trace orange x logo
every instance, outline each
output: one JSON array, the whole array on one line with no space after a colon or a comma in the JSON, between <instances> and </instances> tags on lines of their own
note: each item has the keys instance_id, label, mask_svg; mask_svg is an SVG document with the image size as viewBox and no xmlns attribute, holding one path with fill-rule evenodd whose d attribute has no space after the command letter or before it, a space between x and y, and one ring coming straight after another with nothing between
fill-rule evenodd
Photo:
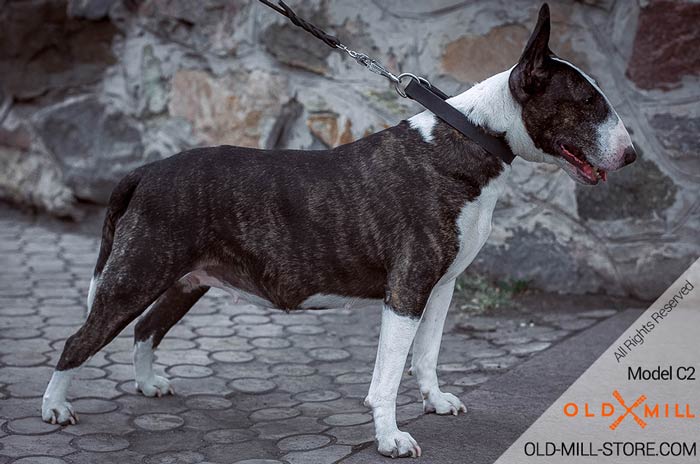
<instances>
[{"instance_id":1,"label":"orange x logo","mask_svg":"<svg viewBox=\"0 0 700 464\"><path fill-rule=\"evenodd\" d=\"M613 395L616 400L620 403L625 410L624 414L620 415L609 427L611 430L615 430L624 419L629 415L633 416L636 423L643 429L648 425L633 411L634 409L646 401L647 397L644 395L642 395L629 407L626 405L622 397L618 391L614 389Z\"/></svg>"}]
</instances>

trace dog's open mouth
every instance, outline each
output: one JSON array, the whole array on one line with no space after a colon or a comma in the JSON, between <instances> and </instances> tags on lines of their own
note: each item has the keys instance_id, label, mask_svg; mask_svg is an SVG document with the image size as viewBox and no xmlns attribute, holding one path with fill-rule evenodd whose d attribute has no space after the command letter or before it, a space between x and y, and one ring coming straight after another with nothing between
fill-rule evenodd
<instances>
[{"instance_id":1,"label":"dog's open mouth","mask_svg":"<svg viewBox=\"0 0 700 464\"><path fill-rule=\"evenodd\" d=\"M586 160L584 155L577 150L564 145L560 145L562 157L570 164L576 168L578 173L588 182L592 184L597 184L599 180L606 181L607 177L607 172L604 170L596 167Z\"/></svg>"}]
</instances>

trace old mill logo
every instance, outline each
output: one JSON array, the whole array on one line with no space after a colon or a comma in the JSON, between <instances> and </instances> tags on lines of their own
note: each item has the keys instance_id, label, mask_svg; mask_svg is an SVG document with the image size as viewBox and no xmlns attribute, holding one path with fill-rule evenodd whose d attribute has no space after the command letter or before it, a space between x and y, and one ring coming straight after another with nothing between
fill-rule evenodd
<instances>
[{"instance_id":1,"label":"old mill logo","mask_svg":"<svg viewBox=\"0 0 700 464\"><path fill-rule=\"evenodd\" d=\"M624 400L617 389L613 392L613 396L626 411L616 419L609 427L611 430L615 430L624 419L629 415L631 415L637 424L643 429L648 425L634 412L635 407L636 408L646 401L647 397L644 395L640 395L633 404L629 407L625 404Z\"/></svg>"},{"instance_id":2,"label":"old mill logo","mask_svg":"<svg viewBox=\"0 0 700 464\"><path fill-rule=\"evenodd\" d=\"M650 403L646 395L640 395L630 403L625 400L618 390L614 390L612 394L615 402L603 402L598 406L587 402L582 404L571 402L565 404L563 408L564 415L571 418L577 417L590 418L600 417L605 418L613 418L613 422L608 425L609 429L614 431L628 418L633 421L642 429L646 428L650 420L662 418L675 419L693 419L697 416L692 412L689 404L671 403Z\"/></svg>"}]
</instances>

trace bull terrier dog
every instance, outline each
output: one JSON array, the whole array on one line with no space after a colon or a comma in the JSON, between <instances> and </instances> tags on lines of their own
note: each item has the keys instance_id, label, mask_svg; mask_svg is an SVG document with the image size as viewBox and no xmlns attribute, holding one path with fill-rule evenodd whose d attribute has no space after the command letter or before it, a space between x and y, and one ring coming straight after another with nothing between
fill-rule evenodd
<instances>
[{"instance_id":1,"label":"bull terrier dog","mask_svg":"<svg viewBox=\"0 0 700 464\"><path fill-rule=\"evenodd\" d=\"M149 397L174 393L168 380L153 373L153 353L165 335L212 286L229 291L257 305L286 310L336 308L348 303L376 301L382 308L379 342L371 384L364 404L372 408L379 453L391 457L420 456L422 450L412 436L396 427L395 399L409 350L413 344L412 371L417 377L425 412L455 415L467 409L457 397L439 389L436 367L442 332L457 276L471 263L491 232L492 213L512 168L426 110L393 127L331 150L266 150L228 146L192 149L141 167L126 175L113 191L104 222L101 245L87 299L88 316L81 328L68 339L43 397L42 418L50 423L75 424L78 419L65 394L76 371L143 312L135 328L134 370L137 389ZM540 9L537 24L517 64L447 101L487 133L502 137L514 154L528 161L558 165L576 182L593 186L606 180L607 174L633 162L637 158L625 125L593 79L549 50L550 20L547 4Z\"/></svg>"}]
</instances>

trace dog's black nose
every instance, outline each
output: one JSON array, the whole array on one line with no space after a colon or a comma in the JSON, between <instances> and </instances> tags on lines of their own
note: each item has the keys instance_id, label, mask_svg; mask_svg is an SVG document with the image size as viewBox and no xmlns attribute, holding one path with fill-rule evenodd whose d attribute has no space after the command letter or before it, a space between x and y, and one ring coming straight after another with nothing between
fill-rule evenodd
<instances>
[{"instance_id":1,"label":"dog's black nose","mask_svg":"<svg viewBox=\"0 0 700 464\"><path fill-rule=\"evenodd\" d=\"M636 152L633 146L628 146L625 150L623 154L624 161L624 165L628 165L632 163L636 160L637 157Z\"/></svg>"}]
</instances>

